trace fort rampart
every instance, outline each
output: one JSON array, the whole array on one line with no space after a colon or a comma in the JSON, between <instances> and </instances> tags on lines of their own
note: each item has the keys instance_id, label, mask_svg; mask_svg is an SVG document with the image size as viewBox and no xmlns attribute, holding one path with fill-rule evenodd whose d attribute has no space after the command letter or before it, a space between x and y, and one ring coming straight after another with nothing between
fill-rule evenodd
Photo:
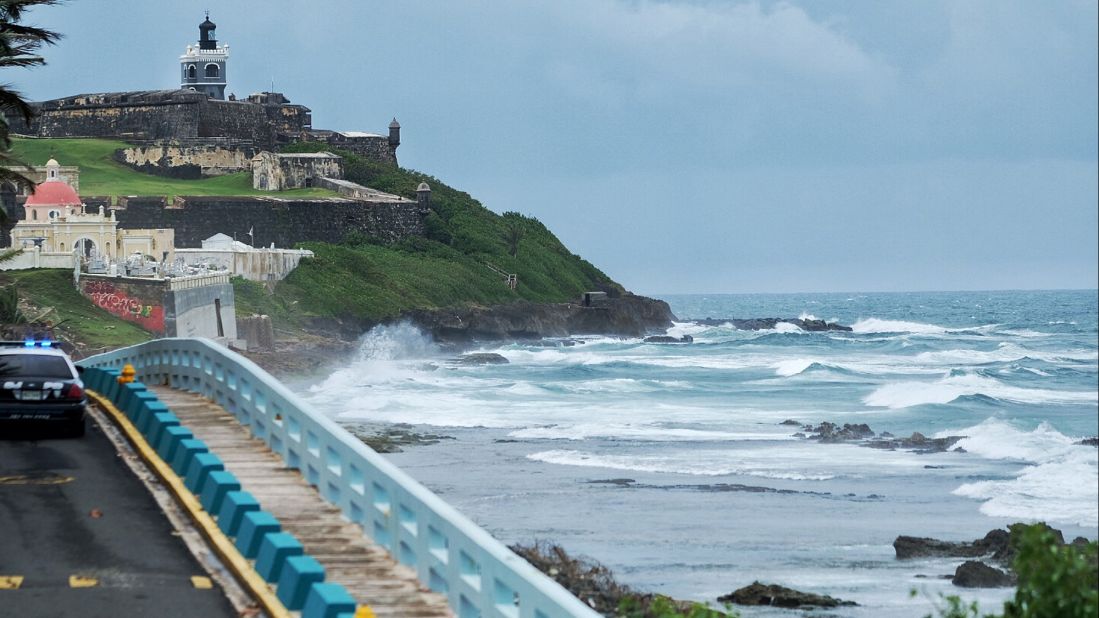
<instances>
[{"instance_id":1,"label":"fort rampart","mask_svg":"<svg viewBox=\"0 0 1099 618\"><path fill-rule=\"evenodd\" d=\"M163 198L142 198L121 199L115 212L121 228L174 228L176 246L182 248L199 248L204 240L220 232L257 247L274 245L285 249L303 241L341 242L353 231L386 242L394 242L410 236L424 235L424 213L420 204L409 202L365 202L335 198L307 200L237 197L187 197L168 202ZM104 201L88 198L89 207Z\"/></svg>"}]
</instances>

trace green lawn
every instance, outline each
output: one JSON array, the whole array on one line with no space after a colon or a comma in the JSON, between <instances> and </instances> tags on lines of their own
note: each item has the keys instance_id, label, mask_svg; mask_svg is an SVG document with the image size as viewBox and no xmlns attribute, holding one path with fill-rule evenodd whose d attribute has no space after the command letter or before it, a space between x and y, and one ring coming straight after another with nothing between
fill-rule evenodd
<instances>
[{"instance_id":1,"label":"green lawn","mask_svg":"<svg viewBox=\"0 0 1099 618\"><path fill-rule=\"evenodd\" d=\"M184 180L165 178L139 172L112 160L115 150L129 146L123 142L104 139L52 139L14 138L12 152L17 158L30 165L43 165L52 156L62 165L77 165L80 169L80 194L87 196L178 196L227 196L260 195L284 197L330 197L338 194L329 190L313 188L273 192L259 191L252 188L251 173L245 172L198 180Z\"/></svg>"}]
</instances>

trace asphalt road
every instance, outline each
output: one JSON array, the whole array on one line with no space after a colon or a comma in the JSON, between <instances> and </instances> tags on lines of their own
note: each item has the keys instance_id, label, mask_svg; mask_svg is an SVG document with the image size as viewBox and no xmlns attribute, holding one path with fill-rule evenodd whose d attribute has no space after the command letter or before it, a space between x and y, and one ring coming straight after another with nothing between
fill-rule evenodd
<instances>
[{"instance_id":1,"label":"asphalt road","mask_svg":"<svg viewBox=\"0 0 1099 618\"><path fill-rule=\"evenodd\" d=\"M26 617L78 616L93 617L157 616L162 617L213 617L237 615L216 582L208 589L197 588L191 577L207 575L179 537L142 482L135 476L90 417L86 437L75 439L35 439L41 437L0 427L0 615Z\"/></svg>"}]
</instances>

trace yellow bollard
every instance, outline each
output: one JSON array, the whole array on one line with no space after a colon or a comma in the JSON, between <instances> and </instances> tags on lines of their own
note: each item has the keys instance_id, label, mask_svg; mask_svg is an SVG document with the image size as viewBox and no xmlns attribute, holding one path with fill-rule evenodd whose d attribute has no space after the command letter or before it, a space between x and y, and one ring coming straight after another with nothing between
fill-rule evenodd
<instances>
[{"instance_id":1,"label":"yellow bollard","mask_svg":"<svg viewBox=\"0 0 1099 618\"><path fill-rule=\"evenodd\" d=\"M131 364L126 364L121 371L117 381L121 384L131 383L134 382L136 372L134 368Z\"/></svg>"}]
</instances>

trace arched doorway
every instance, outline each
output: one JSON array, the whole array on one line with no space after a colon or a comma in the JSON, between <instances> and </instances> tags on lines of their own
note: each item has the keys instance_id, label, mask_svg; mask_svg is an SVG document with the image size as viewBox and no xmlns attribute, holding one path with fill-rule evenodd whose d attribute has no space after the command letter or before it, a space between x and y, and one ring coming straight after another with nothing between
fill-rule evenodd
<instances>
[{"instance_id":1,"label":"arched doorway","mask_svg":"<svg viewBox=\"0 0 1099 618\"><path fill-rule=\"evenodd\" d=\"M79 238L74 245L74 246L82 257L89 258L98 255L97 247L92 239L86 238Z\"/></svg>"}]
</instances>

